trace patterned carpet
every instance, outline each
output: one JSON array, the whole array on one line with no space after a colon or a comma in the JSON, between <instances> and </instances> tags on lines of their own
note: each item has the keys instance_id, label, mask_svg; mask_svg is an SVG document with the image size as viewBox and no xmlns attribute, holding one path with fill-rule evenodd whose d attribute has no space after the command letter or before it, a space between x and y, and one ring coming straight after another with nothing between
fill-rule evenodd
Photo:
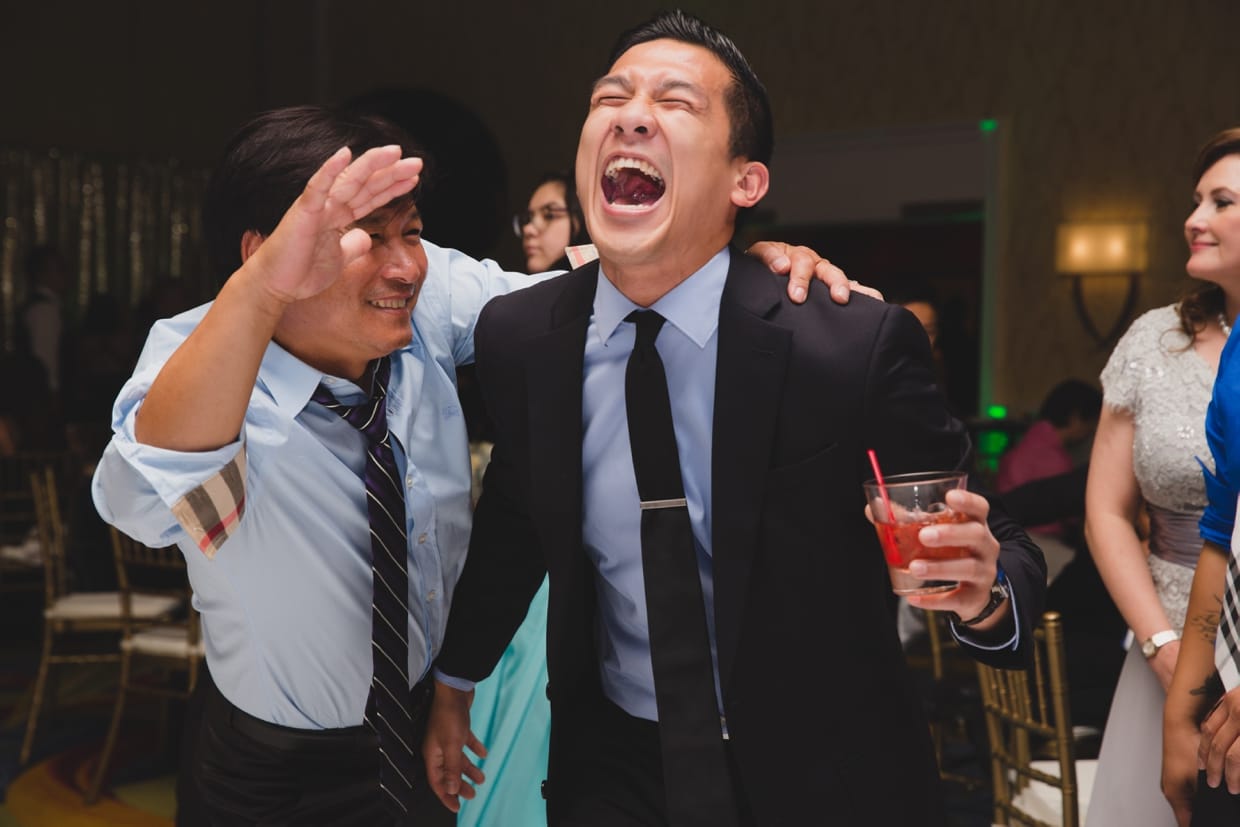
<instances>
[{"instance_id":1,"label":"patterned carpet","mask_svg":"<svg viewBox=\"0 0 1240 827\"><path fill-rule=\"evenodd\" d=\"M4 806L14 823L23 827L97 827L105 825L126 825L130 827L171 827L175 813L174 776L164 775L125 784L105 793L94 805L86 806L82 800L82 792L87 786L95 768L98 746L97 742L58 754L25 770L8 788Z\"/></svg>"}]
</instances>

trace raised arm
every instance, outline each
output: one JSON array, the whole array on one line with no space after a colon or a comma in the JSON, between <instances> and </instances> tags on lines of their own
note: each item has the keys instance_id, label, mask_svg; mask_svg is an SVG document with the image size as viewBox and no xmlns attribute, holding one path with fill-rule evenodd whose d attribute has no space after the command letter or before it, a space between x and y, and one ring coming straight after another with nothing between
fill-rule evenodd
<instances>
[{"instance_id":1,"label":"raised arm","mask_svg":"<svg viewBox=\"0 0 1240 827\"><path fill-rule=\"evenodd\" d=\"M139 442L178 451L205 451L224 446L238 437L265 349L272 338L286 308L292 303L318 294L336 281L346 264L368 251L371 242L365 230L349 227L359 219L415 187L421 167L420 158L401 159L399 146L371 149L352 163L349 150L344 147L323 164L268 238L249 231L239 240L244 263L228 280L202 322L170 358L153 383L137 415L134 431Z\"/></svg>"},{"instance_id":2,"label":"raised arm","mask_svg":"<svg viewBox=\"0 0 1240 827\"><path fill-rule=\"evenodd\" d=\"M1171 625L1159 599L1146 562L1147 553L1135 529L1140 493L1133 466L1134 421L1129 413L1104 405L1094 441L1086 490L1086 536L1090 551L1111 597L1139 643L1147 640L1156 633L1170 629ZM1164 689L1169 687L1180 647L1178 640L1159 648L1149 663Z\"/></svg>"}]
</instances>

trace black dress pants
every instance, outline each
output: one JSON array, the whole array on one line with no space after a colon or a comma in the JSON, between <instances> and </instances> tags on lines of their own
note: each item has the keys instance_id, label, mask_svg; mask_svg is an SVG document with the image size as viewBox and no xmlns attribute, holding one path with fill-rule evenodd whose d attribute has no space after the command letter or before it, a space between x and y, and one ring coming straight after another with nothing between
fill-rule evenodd
<instances>
[{"instance_id":1,"label":"black dress pants","mask_svg":"<svg viewBox=\"0 0 1240 827\"><path fill-rule=\"evenodd\" d=\"M1233 827L1240 824L1240 795L1234 795L1229 792L1225 783L1216 788L1211 788L1207 785L1205 772L1201 771L1198 776L1196 792L1193 799L1191 827Z\"/></svg>"},{"instance_id":2,"label":"black dress pants","mask_svg":"<svg viewBox=\"0 0 1240 827\"><path fill-rule=\"evenodd\" d=\"M376 734L365 726L331 730L300 730L267 723L236 708L211 684L207 692L191 770L197 786L206 822L213 825L330 825L374 827L403 824L427 827L455 824L455 816L437 801L420 767L416 786L418 804L406 820L395 820L384 807L384 797L378 788L379 760Z\"/></svg>"},{"instance_id":3,"label":"black dress pants","mask_svg":"<svg viewBox=\"0 0 1240 827\"><path fill-rule=\"evenodd\" d=\"M666 804L659 736L657 723L631 716L610 701L601 700L596 717L597 730L591 732L583 753L572 759L572 779L565 778L568 789L551 788L550 795L560 798L550 810L559 814L549 818L550 827L667 827ZM737 770L729 750L728 758L733 791L736 798L740 825L756 824L739 788Z\"/></svg>"}]
</instances>

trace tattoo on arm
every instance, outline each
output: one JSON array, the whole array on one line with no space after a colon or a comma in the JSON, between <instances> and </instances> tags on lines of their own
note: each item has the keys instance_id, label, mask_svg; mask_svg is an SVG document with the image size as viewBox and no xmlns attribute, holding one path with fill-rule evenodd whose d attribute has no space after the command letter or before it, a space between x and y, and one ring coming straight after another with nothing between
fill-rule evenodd
<instances>
[{"instance_id":1,"label":"tattoo on arm","mask_svg":"<svg viewBox=\"0 0 1240 827\"><path fill-rule=\"evenodd\" d=\"M1212 611L1201 612L1187 619L1185 625L1186 630L1191 627L1197 631L1202 640L1213 645L1216 638L1218 626L1221 621L1222 605L1222 595L1217 594L1212 596L1218 608Z\"/></svg>"},{"instance_id":2,"label":"tattoo on arm","mask_svg":"<svg viewBox=\"0 0 1240 827\"><path fill-rule=\"evenodd\" d=\"M1221 679L1217 673L1211 673L1205 680L1202 685L1191 690L1189 694L1196 696L1218 696L1222 687Z\"/></svg>"},{"instance_id":3,"label":"tattoo on arm","mask_svg":"<svg viewBox=\"0 0 1240 827\"><path fill-rule=\"evenodd\" d=\"M1217 672L1213 672L1205 680L1201 686L1190 691L1190 695L1205 698L1201 705L1205 708L1198 714L1196 722L1197 726L1201 726L1204 721L1222 701L1226 693L1225 688Z\"/></svg>"},{"instance_id":4,"label":"tattoo on arm","mask_svg":"<svg viewBox=\"0 0 1240 827\"><path fill-rule=\"evenodd\" d=\"M1221 617L1221 611L1210 611L1195 615L1187 620L1186 626L1195 629L1203 640L1213 645Z\"/></svg>"}]
</instances>

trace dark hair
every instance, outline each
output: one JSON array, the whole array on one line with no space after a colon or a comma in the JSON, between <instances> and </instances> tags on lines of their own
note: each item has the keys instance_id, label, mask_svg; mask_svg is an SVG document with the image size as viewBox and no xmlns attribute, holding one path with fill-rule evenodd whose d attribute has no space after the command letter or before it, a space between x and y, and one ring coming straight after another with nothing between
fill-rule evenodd
<instances>
[{"instance_id":1,"label":"dark hair","mask_svg":"<svg viewBox=\"0 0 1240 827\"><path fill-rule=\"evenodd\" d=\"M1050 421L1055 427L1065 427L1074 413L1087 421L1099 418L1103 400L1101 392L1093 386L1080 380L1070 379L1059 383L1051 390L1043 402L1037 418Z\"/></svg>"},{"instance_id":2,"label":"dark hair","mask_svg":"<svg viewBox=\"0 0 1240 827\"><path fill-rule=\"evenodd\" d=\"M318 106L307 105L277 109L259 115L243 126L231 139L208 185L204 213L204 229L211 266L223 278L241 266L240 241L246 230L270 235L315 171L342 146L348 146L355 158L367 149L392 144L401 145L403 156L425 156L402 129L377 116ZM398 204L416 202L421 184L411 193L392 202Z\"/></svg>"},{"instance_id":3,"label":"dark hair","mask_svg":"<svg viewBox=\"0 0 1240 827\"><path fill-rule=\"evenodd\" d=\"M560 171L552 171L543 174L536 182L531 193L546 184L551 183L559 184L563 188L565 205L567 209L571 224L569 247L591 242L585 224L583 211L577 195L574 176L570 172Z\"/></svg>"},{"instance_id":4,"label":"dark hair","mask_svg":"<svg viewBox=\"0 0 1240 827\"><path fill-rule=\"evenodd\" d=\"M937 310L939 305L937 294L933 286L921 281L900 282L889 289L883 289L884 299L888 304L894 304L902 306L917 302L925 303Z\"/></svg>"},{"instance_id":5,"label":"dark hair","mask_svg":"<svg viewBox=\"0 0 1240 827\"><path fill-rule=\"evenodd\" d=\"M1221 287L1211 282L1196 283L1183 294L1177 307L1181 328L1191 340L1212 321L1225 311L1224 295ZM1240 154L1240 128L1231 128L1216 134L1200 149L1192 168L1193 182L1195 186L1208 170L1221 159L1230 155Z\"/></svg>"},{"instance_id":6,"label":"dark hair","mask_svg":"<svg viewBox=\"0 0 1240 827\"><path fill-rule=\"evenodd\" d=\"M607 66L613 66L625 52L640 44L663 39L670 39L705 48L716 56L729 70L734 82L725 96L731 127L729 146L731 156L769 164L773 149L773 117L767 91L743 55L730 38L698 18L679 10L671 10L621 34L613 49Z\"/></svg>"}]
</instances>

